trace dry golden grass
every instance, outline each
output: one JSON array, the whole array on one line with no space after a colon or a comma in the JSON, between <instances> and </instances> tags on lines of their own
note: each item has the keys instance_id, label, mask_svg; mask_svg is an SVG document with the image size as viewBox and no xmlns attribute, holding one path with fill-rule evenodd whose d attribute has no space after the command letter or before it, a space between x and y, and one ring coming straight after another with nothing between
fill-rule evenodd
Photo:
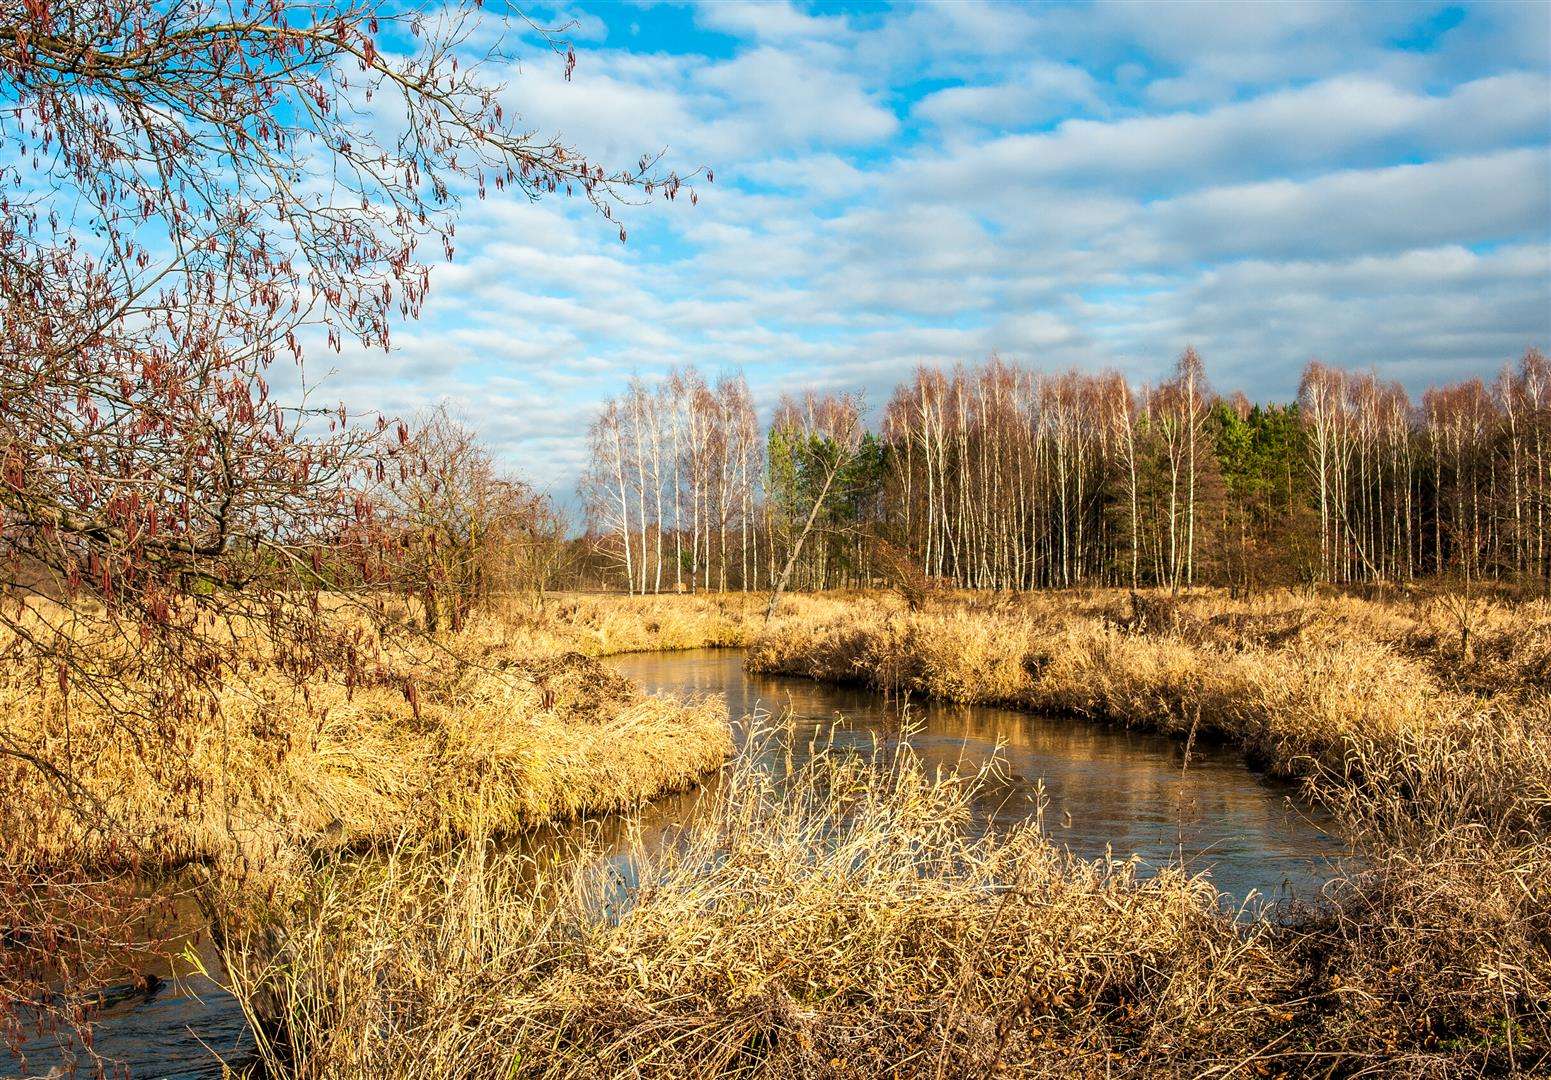
<instances>
[{"instance_id":1,"label":"dry golden grass","mask_svg":"<svg viewBox=\"0 0 1551 1080\"><path fill-rule=\"evenodd\" d=\"M57 686L14 671L0 679L0 732L8 744L39 760L61 765L76 787L69 791L25 760L0 756L0 786L14 797L0 801L0 857L12 862L92 862L130 857L165 863L218 858L265 865L323 847L347 846L410 833L436 838L505 831L553 818L628 808L661 793L683 789L723 762L732 749L724 707L718 697L686 702L648 696L586 655L561 650L562 633L542 634L502 619L481 616L460 632L428 641L407 637L386 642L376 677L350 689L337 680L298 686L257 653L251 669L221 691L210 715L148 731L146 723L122 724L79 693L66 698ZM417 687L413 706L402 688L410 676Z\"/></svg>"},{"instance_id":2,"label":"dry golden grass","mask_svg":"<svg viewBox=\"0 0 1551 1080\"><path fill-rule=\"evenodd\" d=\"M255 1024L278 1039L263 1046L271 1068L293 1077L730 1077L1048 1075L1159 1071L1181 1061L1230 1063L1272 1039L1291 980L1270 962L1268 925L1236 925L1205 880L1173 872L1140 880L1129 863L1076 861L1048 844L1033 825L1004 836L972 838L965 826L974 794L988 777L929 775L908 749L883 762L823 755L785 783L745 753L677 843L635 857L640 878L625 907L609 866L584 849L571 852L536 883L531 865L478 844L443 854L400 849L373 863L336 863L278 918L279 930L238 949L233 974L242 999L269 1007Z\"/></svg>"},{"instance_id":3,"label":"dry golden grass","mask_svg":"<svg viewBox=\"0 0 1551 1080\"><path fill-rule=\"evenodd\" d=\"M645 651L747 646L761 633L767 597L757 593L727 593L634 596L592 593L549 593L541 607L520 596L501 606L487 625L499 626L508 641L526 641L545 652L577 651L596 656ZM867 594L832 593L820 595L786 594L777 608L784 616L797 617L829 610L839 599Z\"/></svg>"},{"instance_id":4,"label":"dry golden grass","mask_svg":"<svg viewBox=\"0 0 1551 1080\"><path fill-rule=\"evenodd\" d=\"M262 935L234 939L233 979L262 1036L265 1064L275 1075L320 1080L399 1077L580 1078L1338 1075L1445 1076L1533 1072L1551 1062L1545 906L1551 897L1543 852L1488 874L1455 837L1409 853L1393 849L1369 868L1332 884L1333 901L1316 909L1238 920L1206 880L1170 870L1142 879L1128 862L1077 860L1051 846L1034 823L997 837L965 829L975 792L993 776L928 774L908 748L877 760L823 754L788 780L746 752L674 844L632 853L639 880L624 888L610 860L579 844L543 866L477 842L446 852L401 845L372 860L336 861L274 913Z\"/></svg>"},{"instance_id":5,"label":"dry golden grass","mask_svg":"<svg viewBox=\"0 0 1551 1080\"><path fill-rule=\"evenodd\" d=\"M1543 833L1551 826L1551 706L1544 660L1551 656L1551 605L1475 602L1469 651L1461 649L1457 618L1443 600L1383 604L1350 597L1305 598L1282 593L1240 603L1210 592L1175 601L1110 592L1078 597L941 598L927 611L909 612L890 598L856 598L779 617L749 651L751 669L863 683L897 693L964 702L994 702L1069 713L1191 737L1226 737L1273 771L1315 778L1325 792L1344 799L1349 786L1366 783L1385 802L1397 791L1433 825L1468 822Z\"/></svg>"},{"instance_id":6,"label":"dry golden grass","mask_svg":"<svg viewBox=\"0 0 1551 1080\"><path fill-rule=\"evenodd\" d=\"M1329 903L1280 929L1279 965L1301 972L1307 999L1288 1004L1296 1019L1287 1036L1307 1047L1300 1073L1365 1069L1405 1076L1474 1075L1479 1069L1535 1072L1551 1062L1551 604L1471 600L1446 594L1379 603L1347 596L1268 595L1243 603L1209 591L1181 599L1108 593L1008 598L939 597L927 612L909 613L889 598L853 601L782 619L750 650L753 669L861 682L898 693L1062 711L1191 738L1227 738L1270 769L1306 778L1308 794L1336 809L1362 847L1366 869L1332 885Z\"/></svg>"},{"instance_id":7,"label":"dry golden grass","mask_svg":"<svg viewBox=\"0 0 1551 1080\"><path fill-rule=\"evenodd\" d=\"M270 908L244 883L222 919L235 988L255 1016L274 1075L301 1077L614 1077L1334 1075L1454 1076L1543 1072L1551 1063L1551 657L1551 606L1435 597L1388 603L1284 594L1240 602L1209 592L1177 600L1112 593L1014 597L937 596L919 613L881 595L790 597L762 635L758 602L744 597L561 597L541 612L508 611L394 659L422 683L418 713L383 686L301 692L257 678L186 751L216 792L173 793L104 736L95 790L174 849L244 855L309 851L309 873L273 876ZM633 805L722 761L729 742L721 705L649 699L587 658L608 652L742 643L754 668L870 684L895 693L1057 710L1194 737L1228 738L1336 809L1363 843L1363 859L1318 906L1235 921L1206 882L1171 871L1144 880L1127 864L1076 861L1048 846L1032 827L992 838L962 828L979 777L928 776L910 753L878 762L826 756L788 785L743 755L676 844L637 859L640 884L623 885L597 851L571 850L542 867L484 837L548 816ZM50 694L35 683L0 690L19 710L44 708ZM19 730L63 738L60 715L34 714ZM84 760L97 749L75 717L68 736ZM25 822L0 805L7 843ZM384 840L365 858L351 848Z\"/></svg>"},{"instance_id":8,"label":"dry golden grass","mask_svg":"<svg viewBox=\"0 0 1551 1080\"><path fill-rule=\"evenodd\" d=\"M518 602L503 608L501 621L515 634L528 634L540 645L579 651L596 656L632 652L746 645L757 624L755 617L760 611L759 596L741 593L658 596L628 596L613 594L561 593L548 596L541 610Z\"/></svg>"}]
</instances>

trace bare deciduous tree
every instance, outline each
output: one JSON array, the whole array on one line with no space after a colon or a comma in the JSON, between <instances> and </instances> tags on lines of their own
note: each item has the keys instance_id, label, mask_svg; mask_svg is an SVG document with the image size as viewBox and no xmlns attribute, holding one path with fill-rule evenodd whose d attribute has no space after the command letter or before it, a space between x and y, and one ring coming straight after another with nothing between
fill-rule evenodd
<instances>
[{"instance_id":1,"label":"bare deciduous tree","mask_svg":"<svg viewBox=\"0 0 1551 1080\"><path fill-rule=\"evenodd\" d=\"M923 576L967 588L1029 588L1101 582L1186 588L1197 582L1405 582L1423 572L1551 578L1551 548L1544 535L1551 504L1551 377L1542 354L1531 349L1487 391L1479 381L1429 390L1418 413L1401 385L1315 363L1307 366L1296 404L1258 407L1239 393L1224 401L1213 396L1200 355L1187 348L1166 382L1134 391L1119 374L1040 373L992 359L982 366L919 370L893 393L871 446L879 495L846 503L847 528L813 524L825 542L805 545L788 587L870 581L874 550L893 568L907 551ZM595 448L593 474L617 481L594 486L594 524L611 520L611 549L641 566L654 527L671 533L680 570L698 587L724 586L737 575L729 544L731 512L754 555L739 578L745 586L762 571L775 584L810 508L784 428L794 412L786 406L771 429L762 491L747 472L759 439L743 387L736 408L689 371L660 388L654 414L667 417L673 469L647 466L647 489L661 480L669 489L633 544L623 541L619 523L642 494L629 433L621 459L608 439ZM623 407L615 404L599 417L606 430Z\"/></svg>"},{"instance_id":2,"label":"bare deciduous tree","mask_svg":"<svg viewBox=\"0 0 1551 1080\"><path fill-rule=\"evenodd\" d=\"M294 387L305 341L387 347L393 319L418 314L430 283L424 251L450 258L460 200L498 188L533 198L564 192L589 200L608 218L619 200L680 194L682 181L650 155L629 169L609 171L565 144L526 130L504 112L497 72L509 61L497 19L470 2L422 13L372 0L250 4L233 0L27 0L0 11L0 429L0 617L8 663L91 701L147 747L175 746L183 722L214 708L216 688L235 671L229 635L211 632L220 619L280 644L286 672L315 679L358 653L330 647L315 592L345 579L369 582L382 565L363 487L393 467L397 448L337 407L322 408L303 391L273 392L270 380ZM70 794L69 764L40 758L24 746L0 742L0 756L40 769ZM0 925L48 907L25 889L0 895ZM13 955L0 943L1 981ZM0 990L0 1013L19 998Z\"/></svg>"},{"instance_id":3,"label":"bare deciduous tree","mask_svg":"<svg viewBox=\"0 0 1551 1080\"><path fill-rule=\"evenodd\" d=\"M707 589L753 588L758 574L756 484L761 437L747 385L741 377L728 377L709 387L693 368L685 368L652 387L633 379L623 398L605 403L593 422L591 463L581 486L590 521L607 557L621 569L628 592L661 592L669 582L668 560L672 558L671 586ZM735 534L739 545L736 557L730 547Z\"/></svg>"}]
</instances>

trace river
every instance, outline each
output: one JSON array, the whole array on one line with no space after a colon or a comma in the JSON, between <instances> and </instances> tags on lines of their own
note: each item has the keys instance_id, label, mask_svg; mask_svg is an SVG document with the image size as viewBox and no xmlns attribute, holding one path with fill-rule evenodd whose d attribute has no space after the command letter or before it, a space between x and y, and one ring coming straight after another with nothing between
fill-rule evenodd
<instances>
[{"instance_id":1,"label":"river","mask_svg":"<svg viewBox=\"0 0 1551 1080\"><path fill-rule=\"evenodd\" d=\"M742 650L712 649L618 656L608 662L652 693L725 693L730 717L789 714L796 759L814 742L869 747L906 737L929 766L972 768L1000 752L1006 778L988 788L976 803L975 828L996 829L1027 818L1043 802L1045 828L1054 841L1085 857L1137 855L1148 868L1177 863L1204 873L1236 904L1316 895L1345 847L1323 818L1295 800L1295 787L1257 775L1232 748L1197 744L1186 762L1180 743L1167 737L996 707L912 703L902 720L900 708L874 691L744 672ZM208 980L173 980L149 999L122 1004L98 1014L94 1034L95 1050L132 1077L220 1077L218 1054L231 1061L243 1056L244 1024L234 1001ZM643 810L640 834L648 844L693 813L698 791L659 800ZM60 1060L38 1044L24 1073L0 1050L2 1077L48 1075ZM623 844L627 829L604 827ZM194 927L193 946L209 951ZM524 842L543 844L542 831ZM629 866L622 849L613 858Z\"/></svg>"}]
</instances>

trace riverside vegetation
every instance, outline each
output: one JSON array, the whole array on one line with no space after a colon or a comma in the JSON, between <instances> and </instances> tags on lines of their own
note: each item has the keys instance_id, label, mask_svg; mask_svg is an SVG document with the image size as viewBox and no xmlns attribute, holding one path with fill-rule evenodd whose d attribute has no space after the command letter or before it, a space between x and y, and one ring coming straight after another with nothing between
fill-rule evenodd
<instances>
[{"instance_id":1,"label":"riverside vegetation","mask_svg":"<svg viewBox=\"0 0 1551 1080\"><path fill-rule=\"evenodd\" d=\"M596 619L539 624L485 614L434 638L391 633L376 642L380 661L360 685L298 682L281 674L279 658L242 639L251 677L221 693L206 724L181 724L176 737L149 750L113 714L36 677L17 663L0 686L0 734L16 752L1 765L5 788L19 797L0 803L0 852L13 862L70 859L109 863L129 854L166 867L216 857L255 863L293 855L300 849L385 840L409 831L435 837L504 830L557 817L625 808L664 791L681 789L726 758L731 746L723 711L711 701L682 703L646 695L594 659L608 652L722 642L736 637L710 604L689 639L682 614L649 619L644 605L634 610L596 610ZM30 760L69 762L72 799L53 798L54 777L29 766ZM105 673L122 665L110 636L92 654ZM343 610L334 622L354 622ZM134 851L118 848L131 836Z\"/></svg>"},{"instance_id":2,"label":"riverside vegetation","mask_svg":"<svg viewBox=\"0 0 1551 1080\"><path fill-rule=\"evenodd\" d=\"M565 619L486 612L431 637L376 622L341 604L322 617L332 632L374 658L355 681L297 678L271 639L230 628L244 680L219 688L206 711L149 727L120 703L157 703L159 690L122 622L99 609L37 601L8 609L0 650L6 660L0 693L0 918L0 1037L12 1046L62 1021L65 1051L96 1067L72 1032L90 1021L90 992L180 950L181 938L169 924L188 900L236 919L254 897L282 891L321 857L408 838L433 844L504 834L542 822L629 808L657 795L684 789L726 760L732 745L724 707L711 697L684 702L646 695L595 658L619 650L737 642L743 630L716 601L665 611L662 603L604 604L568 601ZM71 626L75 685L28 655L30 641L64 622ZM91 691L104 685L123 694L105 700ZM403 604L398 622L421 615Z\"/></svg>"},{"instance_id":3,"label":"riverside vegetation","mask_svg":"<svg viewBox=\"0 0 1551 1080\"><path fill-rule=\"evenodd\" d=\"M930 595L916 612L889 594L789 596L766 629L753 597L561 597L540 614L502 620L508 649L610 649L750 643L750 667L867 684L898 695L1012 704L1238 744L1255 764L1305 779L1307 796L1334 808L1359 841L1361 860L1306 904L1240 913L1202 877L1171 869L1143 878L1129 862L1076 860L1046 840L1035 823L997 837L964 829L971 797L994 776L929 774L906 747L872 756L825 754L780 784L755 751L780 730L757 734L674 844L635 852L635 882L625 890L583 834L540 864L486 837L531 810L471 814L462 786L424 788L416 822L458 822L460 830L411 829L391 813L349 833L393 837L368 856L336 849L260 892L233 893L222 908L230 982L252 1014L265 1067L285 1076L470 1076L1459 1075L1535 1073L1551 1062L1551 711L1551 607L1442 594L1383 600L1277 593L1246 601L1207 591L1182 597L1114 592L1031 596ZM594 760L554 758L524 777L541 789L604 790L596 805L619 805L722 759L726 742L686 734L705 706L641 703L617 688L626 711L659 708L663 740L613 741ZM468 632L499 656L494 623ZM688 753L677 769L663 768L664 746Z\"/></svg>"}]
</instances>

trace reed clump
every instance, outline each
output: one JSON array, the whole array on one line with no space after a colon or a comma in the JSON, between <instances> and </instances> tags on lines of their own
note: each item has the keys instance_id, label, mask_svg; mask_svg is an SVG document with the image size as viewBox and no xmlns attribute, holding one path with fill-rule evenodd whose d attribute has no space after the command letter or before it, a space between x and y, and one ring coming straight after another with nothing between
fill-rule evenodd
<instances>
[{"instance_id":1,"label":"reed clump","mask_svg":"<svg viewBox=\"0 0 1551 1080\"><path fill-rule=\"evenodd\" d=\"M742 597L568 598L516 615L489 616L391 657L388 678L349 690L254 684L218 711L224 725L192 732L185 756L224 785L199 819L158 774L136 779L110 737L70 716L71 747L100 761L94 793L169 836L167 851L222 845L207 895L235 991L251 1014L265 1070L286 1077L614 1077L1350 1075L1437 1077L1545 1072L1551 1055L1551 705L1539 661L1551 643L1551 606L1430 596L1382 602L1347 596L1141 596L1116 592L992 598L931 593L914 611L894 596L859 594L789 597L762 634L760 605ZM870 685L901 695L1011 704L1235 743L1264 766L1297 777L1349 827L1361 853L1311 905L1239 912L1203 878L1114 860L1081 861L1047 843L1036 820L999 836L971 826L971 810L997 773L929 773L909 750L821 754L792 776L776 732L749 742L666 843L611 849L585 828L539 859L496 838L542 818L634 805L725 761L730 740L721 702L650 699L592 659L609 651L749 642L753 668ZM286 871L254 891L246 864L267 857ZM36 680L6 688L26 708L51 699ZM63 713L13 729L61 737ZM64 822L52 843L87 843ZM399 678L413 672L420 690L410 702Z\"/></svg>"},{"instance_id":2,"label":"reed clump","mask_svg":"<svg viewBox=\"0 0 1551 1080\"><path fill-rule=\"evenodd\" d=\"M1438 804L1449 801L1448 820L1544 830L1551 826L1551 709L1541 659L1551 654L1551 604L1479 602L1472 617L1474 646L1461 649L1456 610L1435 598L1385 604L1346 596L1307 598L1284 594L1237 602L1218 592L1177 599L1110 592L1075 598L1026 597L990 603L973 598L940 599L928 610L912 612L886 598L855 600L781 617L749 650L752 670L862 683L894 692L961 702L997 703L1067 713L1180 735L1224 738L1241 746L1253 761L1277 772L1309 778L1331 798L1360 783L1380 803L1394 796L1438 821Z\"/></svg>"},{"instance_id":3,"label":"reed clump","mask_svg":"<svg viewBox=\"0 0 1551 1080\"><path fill-rule=\"evenodd\" d=\"M502 605L490 623L499 626L508 637L524 638L547 651L577 651L594 656L644 651L744 646L760 626L756 617L764 611L759 595L747 593L627 596L615 594L561 593L545 597L541 605L519 600ZM805 598L796 598L789 610L799 610Z\"/></svg>"},{"instance_id":4,"label":"reed clump","mask_svg":"<svg viewBox=\"0 0 1551 1080\"><path fill-rule=\"evenodd\" d=\"M1302 994L1292 1009L1306 1043L1345 1072L1368 1071L1387 1076L1544 1075L1551 1062L1551 845L1543 838L1512 844L1495 843L1472 828L1455 828L1435 835L1367 845L1365 869L1329 883L1326 903L1281 929L1284 963L1301 974Z\"/></svg>"},{"instance_id":5,"label":"reed clump","mask_svg":"<svg viewBox=\"0 0 1551 1080\"><path fill-rule=\"evenodd\" d=\"M370 862L336 862L272 922L280 931L237 944L232 973L241 998L271 1010L254 1018L268 1066L294 1077L783 1077L1137 1074L1243 1060L1276 1040L1296 977L1275 963L1275 929L1267 922L1236 922L1206 880L1172 870L1144 879L1131 862L1077 860L1049 844L1034 822L999 837L967 828L974 798L995 775L931 774L906 746L879 759L822 753L792 776L777 775L778 755L747 749L672 844L630 852L632 883L623 888L612 861L579 846L545 868L477 842L438 854L401 846Z\"/></svg>"},{"instance_id":6,"label":"reed clump","mask_svg":"<svg viewBox=\"0 0 1551 1080\"><path fill-rule=\"evenodd\" d=\"M1144 878L1130 861L1076 859L1045 839L1037 819L1000 836L969 827L975 798L998 781L994 765L969 774L929 773L907 745L872 755L819 754L793 776L782 771L780 750L754 739L670 843L605 855L581 840L539 862L475 841L446 852L398 844L371 860L337 860L267 919L264 935L234 938L232 978L254 1015L266 1068L290 1077L786 1077L1135 1076L1226 1074L1439 1076L1532 1073L1551 1062L1546 853L1529 849L1485 874L1478 850L1458 831L1409 850L1396 845L1334 881L1315 907L1239 912L1204 879L1172 868Z\"/></svg>"}]
</instances>

